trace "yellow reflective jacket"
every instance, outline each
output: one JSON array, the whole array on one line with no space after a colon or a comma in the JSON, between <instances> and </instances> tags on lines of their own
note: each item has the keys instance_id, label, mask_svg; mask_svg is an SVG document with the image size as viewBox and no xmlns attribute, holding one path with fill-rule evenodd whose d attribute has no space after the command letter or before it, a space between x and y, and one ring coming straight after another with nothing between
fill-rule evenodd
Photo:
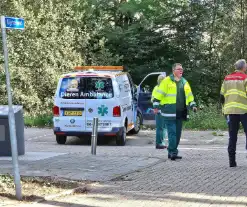
<instances>
[{"instance_id":1,"label":"yellow reflective jacket","mask_svg":"<svg viewBox=\"0 0 247 207\"><path fill-rule=\"evenodd\" d=\"M174 79L174 75L170 75L163 80L156 91L154 92L153 97L154 95L153 103L153 107L156 108L161 108L162 116L167 119L176 119L176 107L177 91L177 87ZM183 82L186 102L187 110L191 107L193 107L197 105L194 101L194 97L192 93L191 88L187 80L182 77L181 81Z\"/></svg>"},{"instance_id":2,"label":"yellow reflective jacket","mask_svg":"<svg viewBox=\"0 0 247 207\"><path fill-rule=\"evenodd\" d=\"M239 71L235 71L235 72L231 74L226 76L223 82L221 89L221 93L224 97L224 106L223 113L227 115L230 114L243 114L247 113L247 75Z\"/></svg>"},{"instance_id":3,"label":"yellow reflective jacket","mask_svg":"<svg viewBox=\"0 0 247 207\"><path fill-rule=\"evenodd\" d=\"M158 90L158 85L156 85L153 90L152 93L151 102L153 102L154 98L154 93L155 95L157 88Z\"/></svg>"}]
</instances>

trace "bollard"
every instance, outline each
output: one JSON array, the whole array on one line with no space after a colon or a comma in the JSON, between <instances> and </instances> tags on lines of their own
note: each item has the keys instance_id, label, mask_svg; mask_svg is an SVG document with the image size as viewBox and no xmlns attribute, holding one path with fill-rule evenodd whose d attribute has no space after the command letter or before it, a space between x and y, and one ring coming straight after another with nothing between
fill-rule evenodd
<instances>
[{"instance_id":1,"label":"bollard","mask_svg":"<svg viewBox=\"0 0 247 207\"><path fill-rule=\"evenodd\" d=\"M91 139L91 153L92 155L96 155L97 140L98 130L98 118L96 117L94 117L93 120L92 136Z\"/></svg>"}]
</instances>

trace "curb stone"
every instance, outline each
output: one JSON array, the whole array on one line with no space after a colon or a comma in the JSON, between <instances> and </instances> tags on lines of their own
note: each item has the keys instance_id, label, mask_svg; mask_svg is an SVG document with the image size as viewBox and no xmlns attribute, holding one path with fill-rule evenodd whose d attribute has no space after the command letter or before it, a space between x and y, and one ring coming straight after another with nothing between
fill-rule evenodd
<instances>
[{"instance_id":1,"label":"curb stone","mask_svg":"<svg viewBox=\"0 0 247 207\"><path fill-rule=\"evenodd\" d=\"M47 195L49 196L44 196L44 197L40 199L40 198L31 203L31 204L35 204L40 203L45 201L50 200L63 196L70 195L78 193L85 193L89 191L89 186L87 185L83 185L85 186L81 186L73 189L67 190L63 192L57 194Z\"/></svg>"}]
</instances>

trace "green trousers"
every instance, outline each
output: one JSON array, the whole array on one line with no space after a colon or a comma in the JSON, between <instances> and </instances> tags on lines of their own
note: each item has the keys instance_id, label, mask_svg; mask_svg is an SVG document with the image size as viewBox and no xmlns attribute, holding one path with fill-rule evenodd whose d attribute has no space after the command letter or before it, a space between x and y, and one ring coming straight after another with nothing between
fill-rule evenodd
<instances>
[{"instance_id":1,"label":"green trousers","mask_svg":"<svg viewBox=\"0 0 247 207\"><path fill-rule=\"evenodd\" d=\"M165 139L167 132L166 125L165 127L163 116L162 118L161 114L157 114L155 115L156 121L156 147L157 145L160 146L164 146L165 144Z\"/></svg>"},{"instance_id":2,"label":"green trousers","mask_svg":"<svg viewBox=\"0 0 247 207\"><path fill-rule=\"evenodd\" d=\"M168 154L171 155L177 155L178 153L178 149L177 149L180 142L180 140L182 132L182 124L183 120L182 119L178 119L176 120L164 120L164 124L166 125L168 134Z\"/></svg>"}]
</instances>

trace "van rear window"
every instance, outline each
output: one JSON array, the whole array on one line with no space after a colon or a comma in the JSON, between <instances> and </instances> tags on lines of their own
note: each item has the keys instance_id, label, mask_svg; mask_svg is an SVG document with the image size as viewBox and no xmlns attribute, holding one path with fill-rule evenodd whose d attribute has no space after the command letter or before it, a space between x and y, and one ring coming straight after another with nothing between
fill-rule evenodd
<instances>
[{"instance_id":1,"label":"van rear window","mask_svg":"<svg viewBox=\"0 0 247 207\"><path fill-rule=\"evenodd\" d=\"M59 94L59 97L65 99L108 99L113 98L114 94L113 93L113 89L112 82L111 78L97 77L71 77L67 78L63 78L61 82Z\"/></svg>"}]
</instances>

